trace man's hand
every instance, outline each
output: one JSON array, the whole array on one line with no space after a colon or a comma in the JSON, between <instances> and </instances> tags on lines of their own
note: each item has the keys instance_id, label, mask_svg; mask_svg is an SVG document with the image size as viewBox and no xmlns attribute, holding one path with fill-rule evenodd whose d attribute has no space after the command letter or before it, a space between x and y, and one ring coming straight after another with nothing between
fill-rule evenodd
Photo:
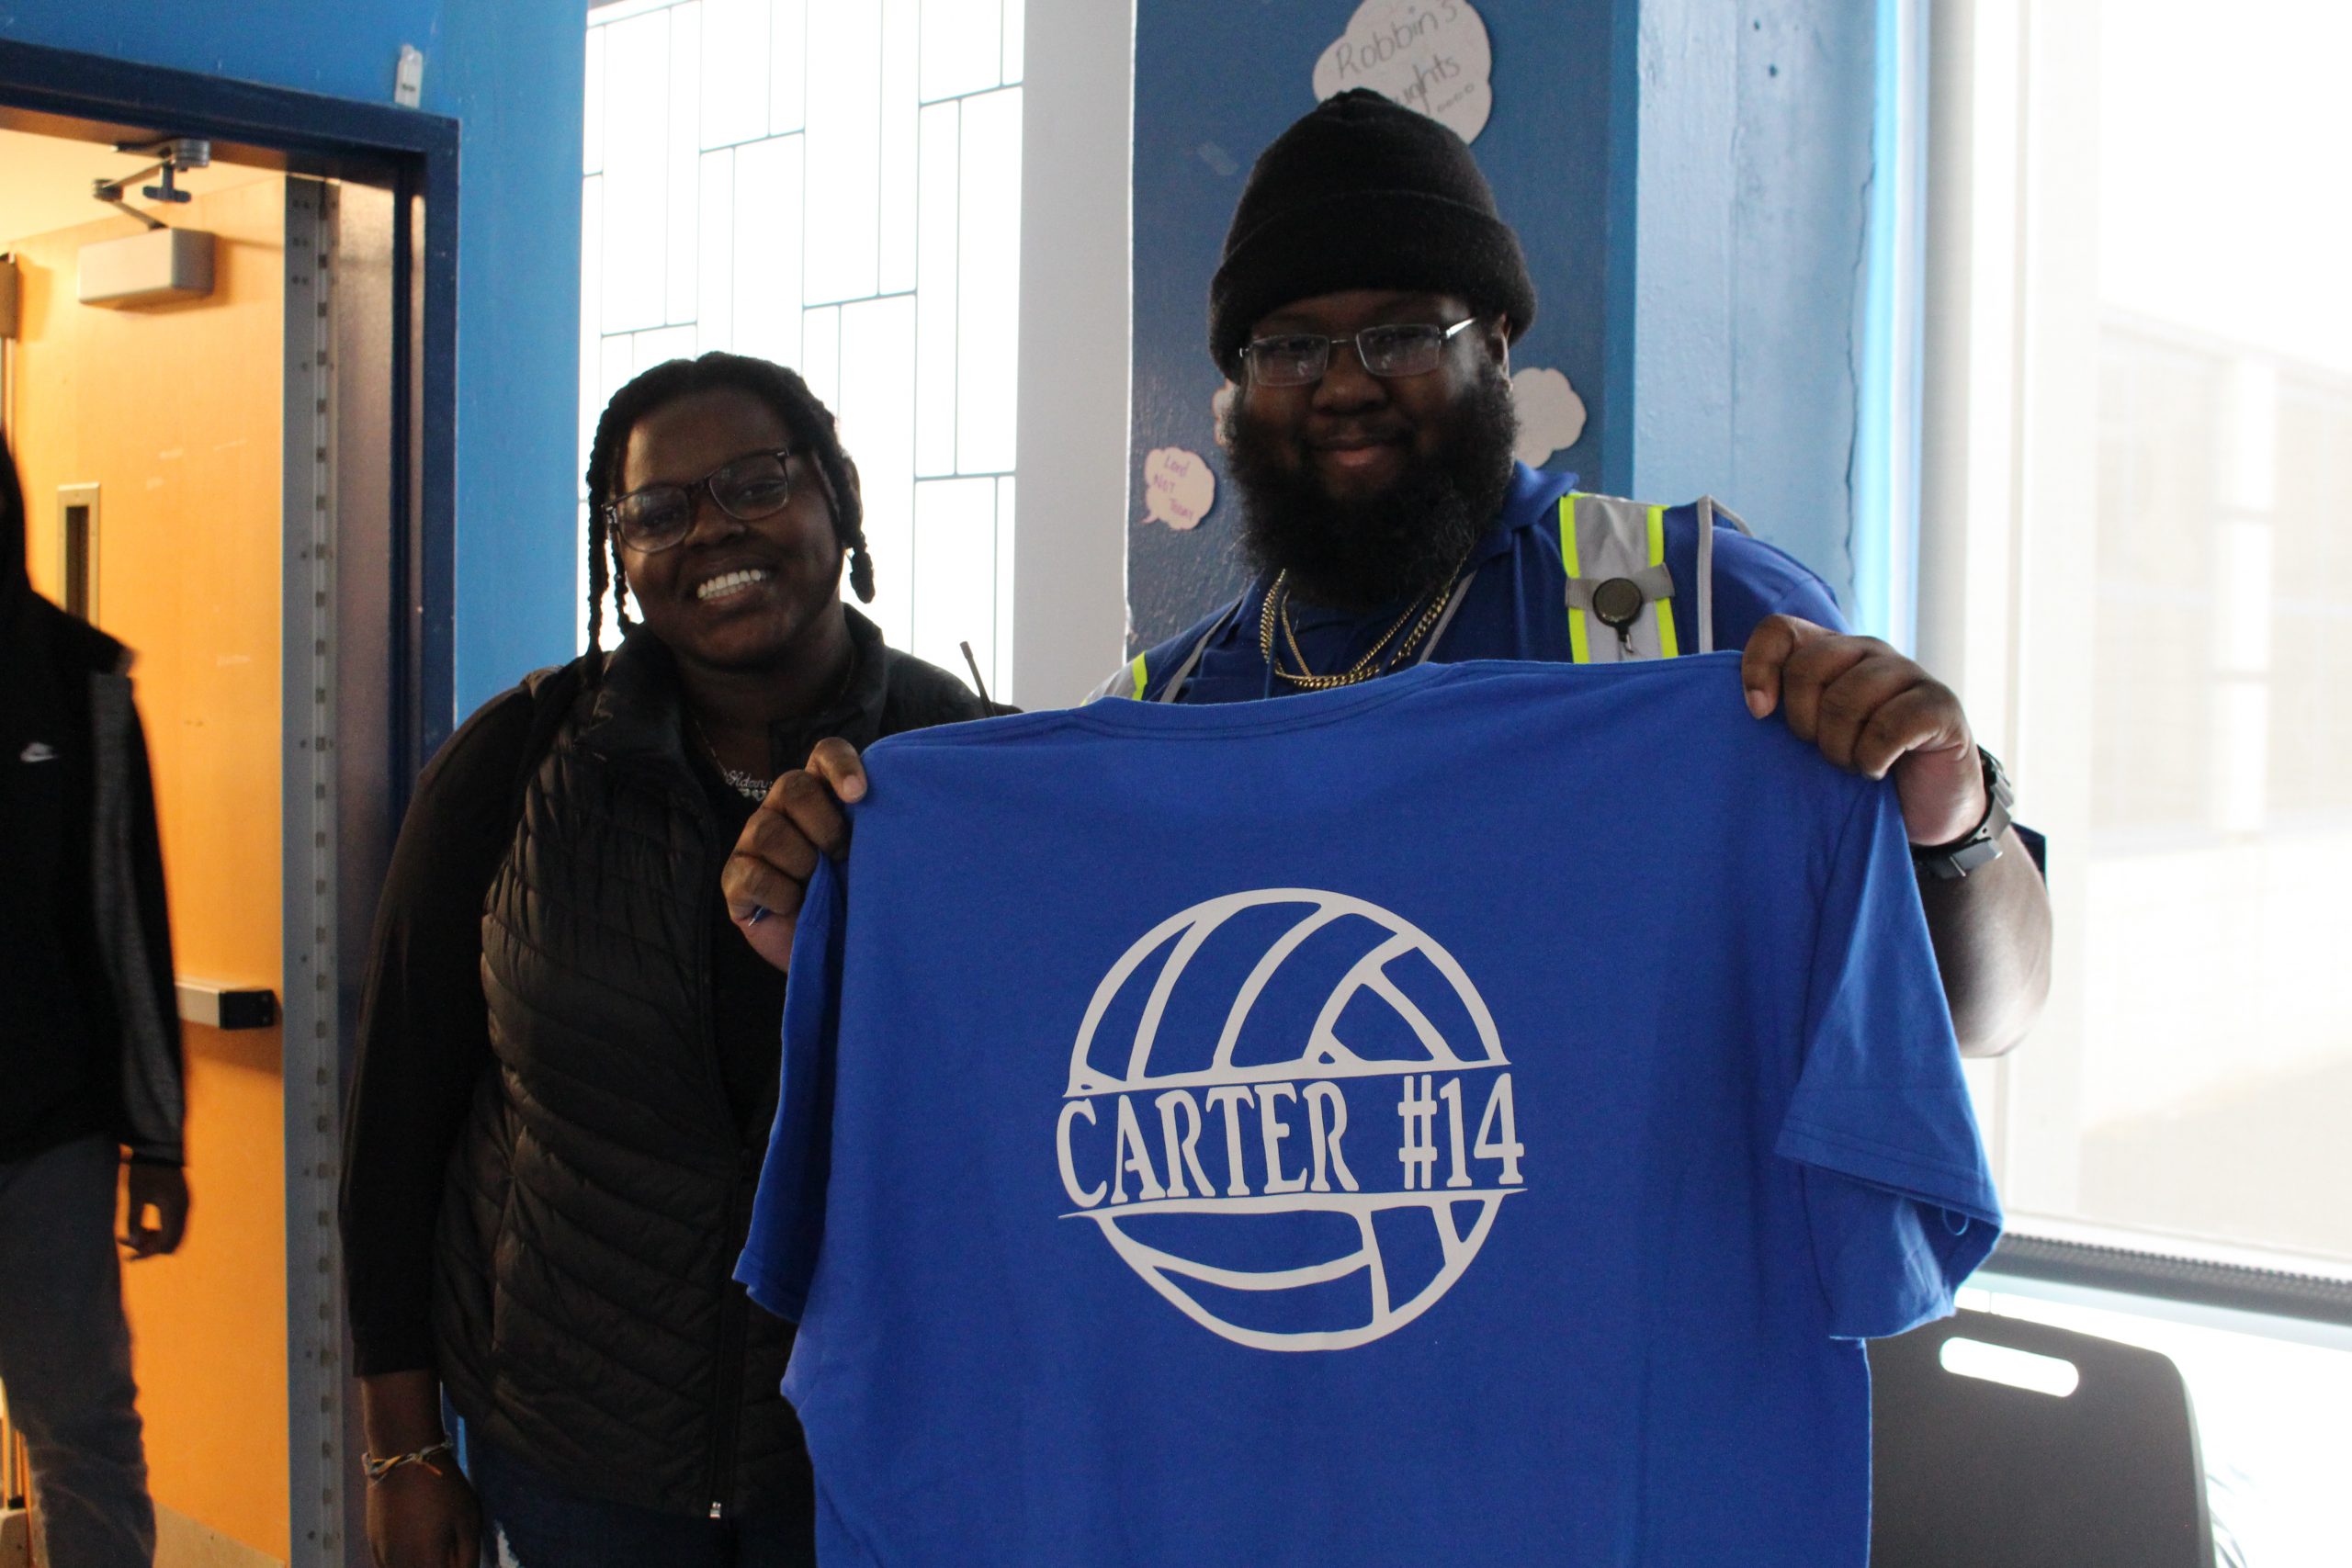
<instances>
[{"instance_id":1,"label":"man's hand","mask_svg":"<svg viewBox=\"0 0 2352 1568\"><path fill-rule=\"evenodd\" d=\"M1893 773L1908 839L1917 845L1946 844L1973 831L1989 807L1973 735L1955 693L1878 639L1840 634L1794 617L1776 615L1758 625L1743 653L1742 678L1750 712L1760 719L1779 710L1793 735L1816 746L1828 761L1876 779Z\"/></svg>"},{"instance_id":2,"label":"man's hand","mask_svg":"<svg viewBox=\"0 0 2352 1568\"><path fill-rule=\"evenodd\" d=\"M1744 649L1742 677L1750 711L1760 719L1779 710L1792 732L1840 767L1875 777L1893 775L1907 836L1915 845L1946 844L1973 831L1988 811L1983 769L1965 715L1954 693L1876 639L1843 635L1781 615L1762 621ZM1961 1050L1966 1055L1996 1055L2018 1043L2039 1015L2050 986L2051 917L2046 886L2011 829L2005 855L1963 878L1923 883L1922 902Z\"/></svg>"},{"instance_id":3,"label":"man's hand","mask_svg":"<svg viewBox=\"0 0 2352 1568\"><path fill-rule=\"evenodd\" d=\"M125 1165L125 1193L124 1233L118 1238L133 1260L171 1254L182 1244L191 1201L183 1168L177 1166L132 1161ZM148 1211L154 1212L154 1224L148 1224Z\"/></svg>"},{"instance_id":4,"label":"man's hand","mask_svg":"<svg viewBox=\"0 0 2352 1568\"><path fill-rule=\"evenodd\" d=\"M830 738L817 743L805 768L781 775L750 819L722 871L721 887L730 917L755 952L779 970L788 969L797 914L820 854L839 861L849 848L850 827L841 804L863 798L867 782L855 750L842 739Z\"/></svg>"}]
</instances>

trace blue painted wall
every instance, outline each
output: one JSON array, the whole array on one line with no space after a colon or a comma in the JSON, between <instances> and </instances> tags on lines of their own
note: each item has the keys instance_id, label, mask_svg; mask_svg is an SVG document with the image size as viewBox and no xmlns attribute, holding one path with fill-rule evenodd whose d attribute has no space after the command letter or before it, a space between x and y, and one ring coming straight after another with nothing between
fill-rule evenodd
<instances>
[{"instance_id":1,"label":"blue painted wall","mask_svg":"<svg viewBox=\"0 0 2352 1568\"><path fill-rule=\"evenodd\" d=\"M399 46L410 42L427 55L422 108L461 121L459 228L457 708L462 714L530 668L569 658L574 645L581 150L584 6L581 0L0 0L0 38L373 102L390 102Z\"/></svg>"},{"instance_id":2,"label":"blue painted wall","mask_svg":"<svg viewBox=\"0 0 2352 1568\"><path fill-rule=\"evenodd\" d=\"M1206 350L1206 297L1234 206L1257 152L1316 102L1309 81L1317 56L1341 32L1358 0L1205 6L1184 0L1139 0L1136 16L1133 457L1129 570L1131 638L1142 647L1167 637L1239 590L1245 573L1231 554L1236 510L1212 436L1211 400L1224 381ZM1473 148L1505 214L1518 227L1540 295L1537 319L1514 351L1514 362L1561 368L1589 404L1587 434L1550 464L1600 483L1602 434L1613 414L1602 366L1609 268L1611 0L1479 0L1494 52L1494 114ZM1146 522L1139 476L1143 454L1170 445L1208 455L1221 488L1215 511L1190 533Z\"/></svg>"},{"instance_id":3,"label":"blue painted wall","mask_svg":"<svg viewBox=\"0 0 2352 1568\"><path fill-rule=\"evenodd\" d=\"M1633 321L1635 405L1632 486L1645 498L1673 502L1712 492L1821 574L1851 612L1858 400L1864 373L1878 68L1876 6L1858 0L1642 0L1639 30L1637 307Z\"/></svg>"},{"instance_id":4,"label":"blue painted wall","mask_svg":"<svg viewBox=\"0 0 2352 1568\"><path fill-rule=\"evenodd\" d=\"M1546 466L1579 473L1588 485L1670 502L1713 492L1850 596L1856 391L1860 372L1875 86L1873 6L1845 0L1476 0L1494 50L1494 114L1473 149L1529 254L1541 308L1513 362L1563 369L1589 407L1585 435ZM1238 591L1232 504L1212 439L1211 399L1222 381L1204 346L1206 294L1233 206L1256 152L1312 104L1311 65L1355 9L1356 0L1202 6L1194 0L1136 0L1134 387L1128 577L1132 642L1141 647L1170 635ZM1141 459L1161 445L1209 454L1221 483L1217 508L1189 534L1142 521Z\"/></svg>"}]
</instances>

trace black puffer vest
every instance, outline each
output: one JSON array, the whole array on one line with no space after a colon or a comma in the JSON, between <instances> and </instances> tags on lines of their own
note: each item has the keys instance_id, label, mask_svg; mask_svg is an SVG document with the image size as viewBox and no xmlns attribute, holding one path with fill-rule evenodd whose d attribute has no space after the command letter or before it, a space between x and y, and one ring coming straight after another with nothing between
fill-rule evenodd
<instances>
[{"instance_id":1,"label":"black puffer vest","mask_svg":"<svg viewBox=\"0 0 2352 1568\"><path fill-rule=\"evenodd\" d=\"M492 886L484 915L482 972L494 1056L444 1190L434 1314L441 1372L457 1408L494 1442L560 1482L609 1500L695 1516L812 1506L797 1424L778 1391L792 1330L751 1304L729 1276L745 1237L761 1152L745 1148L721 1077L710 1004L711 902L729 848L683 750L679 698L665 660L636 637L613 658L602 686L585 691L526 791L515 842Z\"/></svg>"},{"instance_id":2,"label":"black puffer vest","mask_svg":"<svg viewBox=\"0 0 2352 1568\"><path fill-rule=\"evenodd\" d=\"M797 1421L778 1391L793 1331L751 1303L730 1275L744 1241L763 1147L746 1147L722 1077L711 1002L712 901L732 834L723 834L684 750L681 700L666 650L639 630L611 656L602 684L582 689L523 794L516 836L484 903L481 971L494 1059L450 1163L440 1210L433 1313L439 1371L457 1409L492 1441L552 1479L601 1498L677 1513L815 1511ZM862 748L881 736L984 716L990 710L948 673L887 647L871 623L845 609L858 660L850 686L815 728ZM778 739L805 755L808 734Z\"/></svg>"}]
</instances>

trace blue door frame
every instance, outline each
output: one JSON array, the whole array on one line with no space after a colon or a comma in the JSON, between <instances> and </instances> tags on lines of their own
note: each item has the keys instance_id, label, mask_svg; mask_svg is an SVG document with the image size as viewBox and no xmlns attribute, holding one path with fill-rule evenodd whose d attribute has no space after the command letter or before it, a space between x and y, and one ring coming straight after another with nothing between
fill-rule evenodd
<instances>
[{"instance_id":1,"label":"blue door frame","mask_svg":"<svg viewBox=\"0 0 2352 1568\"><path fill-rule=\"evenodd\" d=\"M419 769L449 733L454 705L456 310L458 124L441 117L0 39L0 127L97 143L190 136L209 140L218 159L341 182L349 203L362 186L390 193L390 213L365 220L371 254L389 239L390 287L360 293L374 347L336 373L366 375L368 430L382 410L386 479L366 464L337 471L353 528L322 569L315 525L300 505L310 488L292 470L314 435L296 437L313 400L322 420L331 405L311 367L327 366L335 333L303 340L288 312L288 474L299 485L285 517L289 610L311 614L294 584L331 583L337 608L372 624L342 623L319 666L297 667L312 637L288 615L287 713L284 1051L287 1205L289 1543L293 1568L325 1568L352 1560L365 1524L350 1457L359 1445L341 1315L339 1251L332 1225L297 1224L297 1216L332 1213L339 1187L343 1086L348 1082L372 918L396 827ZM288 186L288 288L297 280L291 258L298 187ZM345 270L330 285L314 265L301 282L343 293ZM299 695L321 694L309 724L296 727ZM333 757L299 737L325 734L333 727ZM343 231L317 231L315 257ZM325 206L312 195L306 209L321 223Z\"/></svg>"},{"instance_id":2,"label":"blue door frame","mask_svg":"<svg viewBox=\"0 0 2352 1568\"><path fill-rule=\"evenodd\" d=\"M0 39L0 127L88 141L185 136L209 139L220 159L390 188L395 197L392 344L392 576L384 602L395 607L390 633L395 682L386 763L398 813L420 768L448 736L454 713L457 276L459 127L456 120L414 111Z\"/></svg>"}]
</instances>

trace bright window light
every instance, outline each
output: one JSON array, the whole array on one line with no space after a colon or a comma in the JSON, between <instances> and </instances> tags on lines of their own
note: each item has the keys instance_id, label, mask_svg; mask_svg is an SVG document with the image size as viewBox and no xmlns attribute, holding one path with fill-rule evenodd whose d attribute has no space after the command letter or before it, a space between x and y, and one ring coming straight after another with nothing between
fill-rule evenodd
<instances>
[{"instance_id":1,"label":"bright window light","mask_svg":"<svg viewBox=\"0 0 2352 1568\"><path fill-rule=\"evenodd\" d=\"M921 96L926 102L986 90L1020 78L1002 74L1002 36L999 0L922 0ZM1021 0L1012 0L1009 8L1018 12Z\"/></svg>"},{"instance_id":2,"label":"bright window light","mask_svg":"<svg viewBox=\"0 0 2352 1568\"><path fill-rule=\"evenodd\" d=\"M941 668L962 671L965 664L958 644L969 640L983 671L995 663L996 563L997 552L996 480L980 478L924 481L917 484L915 513L916 549L924 568L915 581L913 652Z\"/></svg>"},{"instance_id":3,"label":"bright window light","mask_svg":"<svg viewBox=\"0 0 2352 1568\"><path fill-rule=\"evenodd\" d=\"M724 348L795 367L833 411L860 472L879 592L869 611L890 642L965 675L960 642L970 641L992 695L1009 701L1023 35L1022 0L881 0L828 6L799 0L621 0L588 12L582 163L582 470L600 411L628 378L664 359Z\"/></svg>"},{"instance_id":4,"label":"bright window light","mask_svg":"<svg viewBox=\"0 0 2352 1568\"><path fill-rule=\"evenodd\" d=\"M963 99L960 171L956 393L957 472L967 474L1011 470L1013 467L1016 390L1017 313L1001 303L1018 298L1022 94L1017 87Z\"/></svg>"},{"instance_id":5,"label":"bright window light","mask_svg":"<svg viewBox=\"0 0 2352 1568\"><path fill-rule=\"evenodd\" d=\"M824 64L808 76L808 210L818 219L807 230L804 288L810 302L871 297L877 289L882 65L881 7L821 3L808 13L808 57Z\"/></svg>"}]
</instances>

